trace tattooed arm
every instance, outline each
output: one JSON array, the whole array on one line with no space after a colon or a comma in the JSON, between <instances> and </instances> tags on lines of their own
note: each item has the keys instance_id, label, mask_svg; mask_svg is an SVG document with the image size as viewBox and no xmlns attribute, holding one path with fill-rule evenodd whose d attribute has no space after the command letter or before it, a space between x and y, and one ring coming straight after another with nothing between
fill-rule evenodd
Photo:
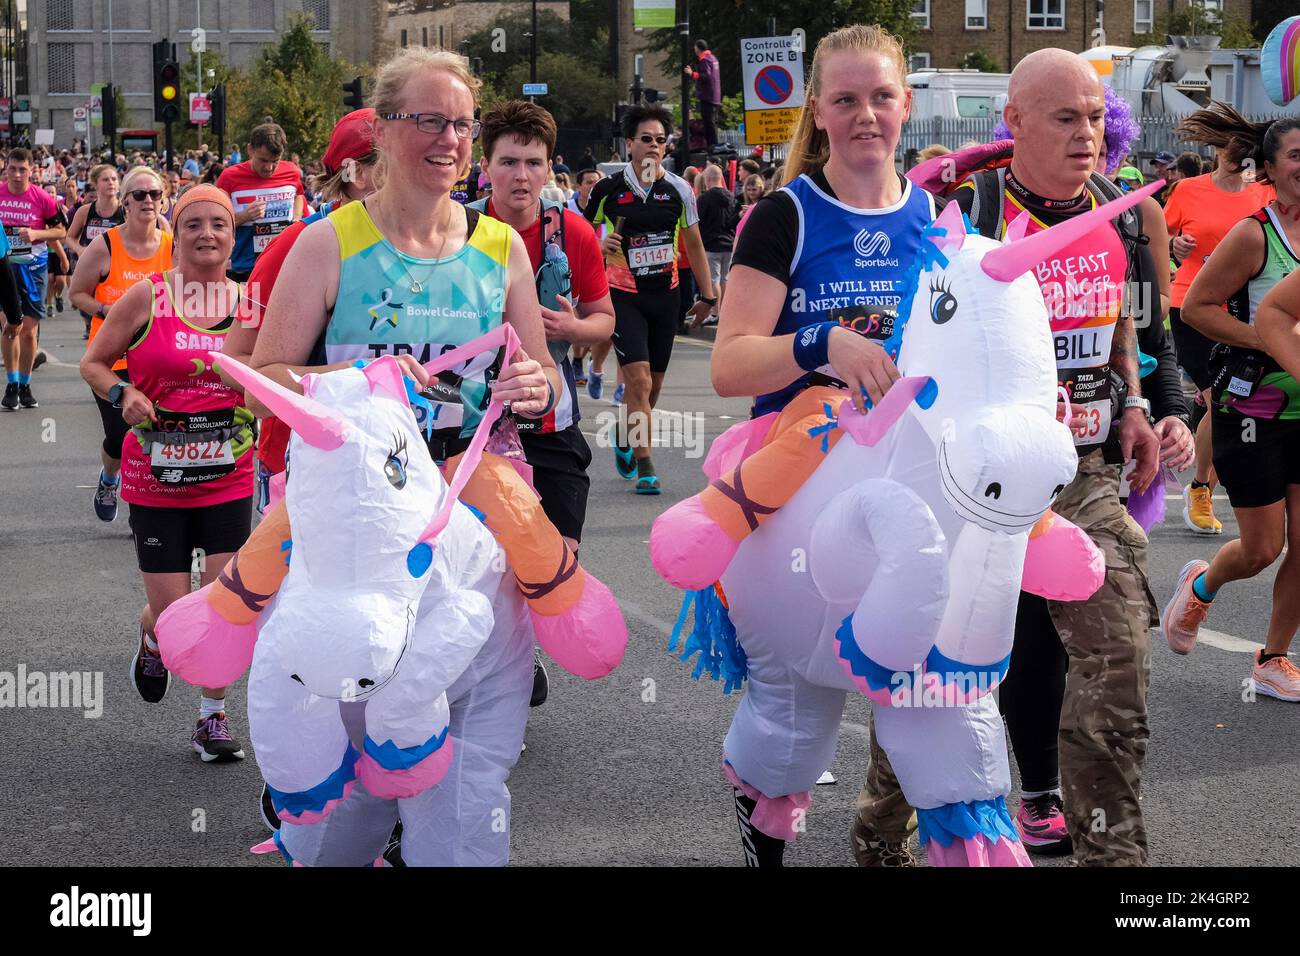
<instances>
[{"instance_id":1,"label":"tattooed arm","mask_svg":"<svg viewBox=\"0 0 1300 956\"><path fill-rule=\"evenodd\" d=\"M1135 326L1132 316L1120 315L1113 332L1110 366L1125 383L1128 389L1128 395L1132 397L1141 397L1140 364L1137 353L1137 339Z\"/></svg>"}]
</instances>

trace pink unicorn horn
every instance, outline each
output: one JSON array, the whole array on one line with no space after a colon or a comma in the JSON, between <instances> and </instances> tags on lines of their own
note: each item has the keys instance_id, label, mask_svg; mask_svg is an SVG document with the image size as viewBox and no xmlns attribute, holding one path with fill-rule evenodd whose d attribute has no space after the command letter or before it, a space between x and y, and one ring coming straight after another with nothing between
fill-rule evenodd
<instances>
[{"instance_id":1,"label":"pink unicorn horn","mask_svg":"<svg viewBox=\"0 0 1300 956\"><path fill-rule=\"evenodd\" d=\"M987 275L1001 282L1009 282L1156 192L1165 185L1163 179L1157 181L1084 214L1073 217L1049 228L1017 240L1005 243L999 248L985 254L980 265Z\"/></svg>"},{"instance_id":2,"label":"pink unicorn horn","mask_svg":"<svg viewBox=\"0 0 1300 956\"><path fill-rule=\"evenodd\" d=\"M219 352L209 352L221 372L227 374L270 409L308 444L326 451L335 449L344 443L347 430L346 423L320 402L291 391L234 359Z\"/></svg>"}]
</instances>

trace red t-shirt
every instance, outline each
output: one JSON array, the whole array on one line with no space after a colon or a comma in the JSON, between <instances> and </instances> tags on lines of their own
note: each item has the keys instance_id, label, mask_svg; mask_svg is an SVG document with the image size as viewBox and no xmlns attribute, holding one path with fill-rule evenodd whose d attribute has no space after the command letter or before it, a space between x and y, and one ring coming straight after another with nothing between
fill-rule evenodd
<instances>
[{"instance_id":1,"label":"red t-shirt","mask_svg":"<svg viewBox=\"0 0 1300 956\"><path fill-rule=\"evenodd\" d=\"M237 227L231 259L231 270L242 273L251 273L257 259L273 240L293 222L297 196L305 196L300 169L293 162L281 161L272 176L264 178L255 173L247 161L227 168L219 176L216 185L230 195L234 210L238 214L259 200L266 203L262 217Z\"/></svg>"},{"instance_id":2,"label":"red t-shirt","mask_svg":"<svg viewBox=\"0 0 1300 956\"><path fill-rule=\"evenodd\" d=\"M565 207L563 213L563 242L570 269L571 296L576 303L597 301L610 294L603 256L595 232L585 217ZM521 427L523 438L534 432L543 434L563 430L578 420L578 403L574 371L569 357L565 356L558 368L566 388L553 409L544 417ZM521 233L534 273L541 267L544 252L541 231L542 216L539 216L530 227ZM558 233L554 210L547 210L547 239ZM486 208L489 216L499 218L489 197ZM540 303L545 307L555 309L555 303Z\"/></svg>"}]
</instances>

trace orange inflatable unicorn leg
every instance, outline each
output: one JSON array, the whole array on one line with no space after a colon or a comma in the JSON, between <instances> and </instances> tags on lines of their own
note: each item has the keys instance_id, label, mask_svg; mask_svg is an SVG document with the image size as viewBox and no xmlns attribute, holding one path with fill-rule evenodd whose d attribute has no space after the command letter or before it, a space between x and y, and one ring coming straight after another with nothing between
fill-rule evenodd
<instances>
[{"instance_id":1,"label":"orange inflatable unicorn leg","mask_svg":"<svg viewBox=\"0 0 1300 956\"><path fill-rule=\"evenodd\" d=\"M588 680L605 676L620 663L627 644L627 632L622 613L609 589L584 569L545 514L536 495L506 458L485 453L461 494L461 501L483 514L486 524L505 553L529 608L539 645L565 669ZM461 455L448 461L445 470L449 481L460 464Z\"/></svg>"},{"instance_id":2,"label":"orange inflatable unicorn leg","mask_svg":"<svg viewBox=\"0 0 1300 956\"><path fill-rule=\"evenodd\" d=\"M742 541L789 500L843 435L833 422L840 405L848 396L843 390L823 386L804 390L791 401L774 422L762 446L727 473L717 476L704 491L675 505L654 522L651 538L652 562L659 573L674 586L693 591L712 585L727 567Z\"/></svg>"},{"instance_id":3,"label":"orange inflatable unicorn leg","mask_svg":"<svg viewBox=\"0 0 1300 956\"><path fill-rule=\"evenodd\" d=\"M235 682L251 665L259 616L279 588L288 569L290 530L286 507L281 501L266 516L213 582L171 604L159 617L155 629L163 662L167 669L193 685L219 687Z\"/></svg>"}]
</instances>

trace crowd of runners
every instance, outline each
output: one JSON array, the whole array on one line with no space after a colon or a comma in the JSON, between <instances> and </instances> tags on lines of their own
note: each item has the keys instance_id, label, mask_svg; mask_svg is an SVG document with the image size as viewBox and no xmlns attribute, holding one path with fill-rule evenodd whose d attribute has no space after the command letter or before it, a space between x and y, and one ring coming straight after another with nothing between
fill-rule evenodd
<instances>
[{"instance_id":1,"label":"crowd of runners","mask_svg":"<svg viewBox=\"0 0 1300 956\"><path fill-rule=\"evenodd\" d=\"M976 231L996 239L1022 210L1039 231L1117 198L1140 179L1097 74L1077 55L1049 48L1024 57L1011 76L1003 148L952 152L957 175L920 183L899 173L894 156L912 102L901 44L878 27L848 26L818 43L798 124L784 163L666 170L674 120L661 106L633 106L622 119L627 163L605 174L588 153L572 170L555 155L556 121L538 104L512 100L478 111L478 81L453 53L407 49L377 69L371 107L344 116L310 174L292 160L284 132L270 119L248 133L247 158L196 151L171 172L142 156L95 162L82 155L8 150L0 196L5 413L33 409L40 325L69 307L82 314L88 346L80 368L102 418L101 468L86 517L112 523L126 501L145 595L137 632L124 646L141 697L157 703L170 687L153 628L160 613L190 590L195 551L207 584L244 543L288 462L289 429L215 367L210 352L225 352L293 391L302 377L394 355L426 402L428 452L440 465L465 449L492 396L504 400L546 514L576 554L581 546L592 468L612 467L642 496L665 492L652 458L655 413L679 333L716 323L711 379L718 396L752 398L754 416L781 410L808 386L844 387L860 408L880 401L900 375L874 327L854 317L899 306L922 233L947 202L957 202ZM1106 559L1105 583L1090 600L1070 604L1022 594L1011 666L999 699L1022 780L1018 835L1033 850L1071 852L1080 864L1143 865L1149 852L1140 801L1149 734L1147 705L1153 625L1179 655L1189 653L1216 604L1233 601L1233 583L1277 566L1268 634L1249 674L1257 693L1300 703L1300 671L1287 656L1300 613L1300 119L1252 123L1219 103L1184 120L1179 135L1214 152L1213 169L1202 173L1197 154L1158 154L1154 172L1174 184L1071 251L1078 260L1105 263L1093 280L1124 291L1123 305L1088 324L1105 347L1084 351L1065 305L1050 313L1080 466L1053 509L1086 531ZM1184 569L1162 609L1148 582L1148 539L1126 513L1122 496L1191 466L1183 521L1195 534L1222 535L1211 492L1225 490L1240 535ZM853 852L861 865L912 865L916 819L875 736L852 830ZM202 687L190 740L204 762L245 755L221 687ZM506 322L524 347L511 364L492 352L431 378L421 364ZM580 428L579 391L600 400L608 387L621 412L610 461L596 461ZM735 790L747 862L779 865L784 843L751 823L755 800ZM889 236L889 255L863 263L863 233ZM548 677L538 655L530 703L546 700ZM871 289L844 303L818 289Z\"/></svg>"}]
</instances>

